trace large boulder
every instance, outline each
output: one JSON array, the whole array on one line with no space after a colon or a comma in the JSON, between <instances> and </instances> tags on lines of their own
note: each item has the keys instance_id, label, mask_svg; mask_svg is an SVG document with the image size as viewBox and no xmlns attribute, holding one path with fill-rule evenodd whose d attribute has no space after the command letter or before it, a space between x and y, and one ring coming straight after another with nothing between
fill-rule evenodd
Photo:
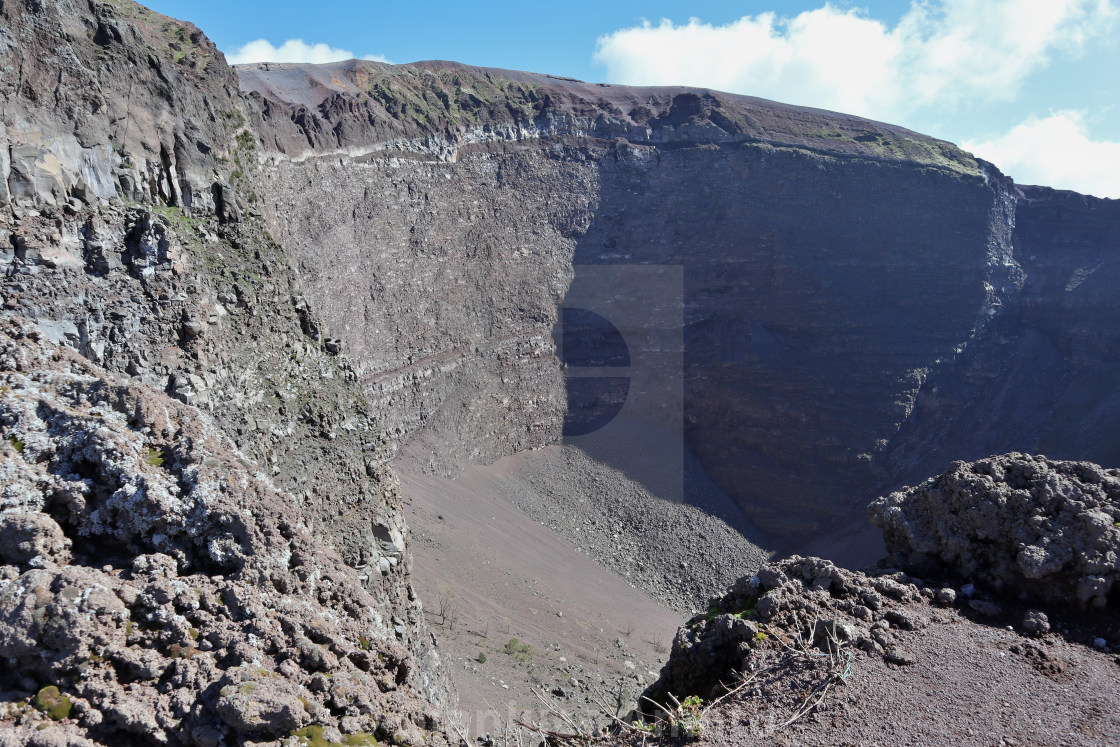
<instances>
[{"instance_id":1,"label":"large boulder","mask_svg":"<svg viewBox=\"0 0 1120 747\"><path fill-rule=\"evenodd\" d=\"M871 523L881 530L893 563L915 574L950 573L1003 594L1048 602L1070 602L1099 607L1106 606L1120 573L1120 471L1085 462L1056 461L1040 456L1012 453L968 463L956 461L941 475L875 500L868 508Z\"/></svg>"}]
</instances>

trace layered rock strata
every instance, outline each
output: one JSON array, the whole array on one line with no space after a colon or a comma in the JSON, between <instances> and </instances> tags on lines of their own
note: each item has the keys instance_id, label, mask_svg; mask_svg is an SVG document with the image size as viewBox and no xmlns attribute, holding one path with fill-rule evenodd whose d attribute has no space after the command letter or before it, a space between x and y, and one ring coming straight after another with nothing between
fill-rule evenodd
<instances>
[{"instance_id":1,"label":"layered rock strata","mask_svg":"<svg viewBox=\"0 0 1120 747\"><path fill-rule=\"evenodd\" d=\"M1116 442L1106 427L1115 397L1112 304L1106 292L1118 222L1113 202L1015 184L950 145L877 122L701 90L634 89L438 62L401 66L349 61L325 66L261 65L239 69L243 88L258 105L273 226L295 250L309 293L345 339L371 400L402 442L413 441L439 471L557 440L564 416L579 407L554 356L568 299L587 300L586 284L609 269L671 265L683 268L680 354L684 404L641 416L679 430L715 481L765 530L792 536L827 525L869 493L919 479L949 460L1012 450L1111 455ZM654 308L664 294L635 280L610 292L632 294L631 306ZM628 344L660 352L667 342L659 330L629 330ZM302 195L320 187L330 198L311 207Z\"/></svg>"}]
</instances>

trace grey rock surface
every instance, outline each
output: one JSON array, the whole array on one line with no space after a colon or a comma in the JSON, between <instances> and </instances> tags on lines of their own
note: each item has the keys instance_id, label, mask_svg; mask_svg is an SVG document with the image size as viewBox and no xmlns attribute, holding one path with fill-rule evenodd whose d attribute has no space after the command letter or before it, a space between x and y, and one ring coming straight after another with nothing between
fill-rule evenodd
<instances>
[{"instance_id":1,"label":"grey rock surface","mask_svg":"<svg viewBox=\"0 0 1120 747\"><path fill-rule=\"evenodd\" d=\"M5 197L0 215L0 316L8 327L4 375L34 378L23 398L4 389L5 474L1 525L5 588L3 638L14 667L6 668L0 734L22 744L44 726L27 700L41 682L56 682L73 697L75 717L51 731L72 740L156 739L213 745L288 735L292 692L266 687L278 672L300 679L306 652L323 651L313 665L338 679L338 692L317 692L295 719L350 734L365 731L422 744L424 729L452 738L456 702L411 583L411 558L398 481L388 465L388 436L371 412L347 357L326 338L321 320L304 299L288 257L255 216L255 137L246 128L250 108L219 52L197 29L125 1L92 4L60 1L0 5L0 59L19 74L1 78ZM217 713L217 693L208 689L242 663L260 675L268 706L234 698ZM42 629L47 604L75 605L67 587L108 590L124 607L80 606L75 624ZM88 658L105 671L91 676L88 697L70 682ZM190 670L168 689L170 660ZM375 687L370 677L382 665L393 670ZM65 383L36 396L42 379ZM30 607L23 592L42 589ZM245 564L246 555L259 555L264 565Z\"/></svg>"},{"instance_id":2,"label":"grey rock surface","mask_svg":"<svg viewBox=\"0 0 1120 747\"><path fill-rule=\"evenodd\" d=\"M147 386L110 377L71 349L43 340L34 325L9 318L0 323L0 485L0 531L5 549L0 574L0 690L16 694L0 721L5 737L49 728L58 735L106 743L130 738L184 745L215 745L278 738L311 723L363 733L413 744L441 744L450 740L444 715L427 700L420 659L401 642L393 620L378 613L384 608L331 547L313 535L295 501L246 460L210 417ZM52 683L79 709L55 722L26 705L38 683ZM317 673L330 677L331 688L315 687Z\"/></svg>"},{"instance_id":3,"label":"grey rock surface","mask_svg":"<svg viewBox=\"0 0 1120 747\"><path fill-rule=\"evenodd\" d=\"M941 475L875 500L868 509L871 522L883 532L888 551L898 566L916 573L943 573L970 580L990 590L1021 598L1104 607L1110 598L1120 570L1120 471L1085 462L1066 462L1012 452L971 463L955 462Z\"/></svg>"},{"instance_id":4,"label":"grey rock surface","mask_svg":"<svg viewBox=\"0 0 1120 747\"><path fill-rule=\"evenodd\" d=\"M1107 428L1116 413L1114 278L1118 267L1110 241L1120 216L1114 202L1013 184L996 170L945 143L869 120L703 90L627 88L441 62L396 66L352 60L323 66L267 64L238 68L241 84L258 108L254 121L262 143L266 219L293 250L310 298L344 342L376 411L410 451L425 451L436 474L557 441L571 404L554 354L562 305L583 291L582 278L601 267L684 266L683 357L685 439L706 470L762 530L795 543L859 518L865 498L923 478L953 459L1020 450L1113 457L1117 439ZM303 195L321 186L332 198L310 204ZM1102 394L1090 403L1078 399L1079 386Z\"/></svg>"}]
</instances>

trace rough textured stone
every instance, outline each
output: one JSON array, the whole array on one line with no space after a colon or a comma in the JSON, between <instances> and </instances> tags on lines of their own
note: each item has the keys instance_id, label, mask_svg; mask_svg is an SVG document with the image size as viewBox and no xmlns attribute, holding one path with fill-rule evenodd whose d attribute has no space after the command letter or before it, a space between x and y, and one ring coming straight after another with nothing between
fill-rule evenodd
<instances>
[{"instance_id":1,"label":"rough textured stone","mask_svg":"<svg viewBox=\"0 0 1120 747\"><path fill-rule=\"evenodd\" d=\"M406 724L418 720L435 744L442 740L425 695L429 688L415 654L398 643L397 626L376 612L385 605L371 595L333 549L313 538L296 503L247 462L209 416L142 385L112 378L72 350L43 340L34 325L5 318L0 323L0 475L0 540L5 552L0 580L0 690L17 692L34 682L56 682L63 698L77 698L94 705L79 715L56 718L78 736L95 727L100 741L113 734L181 744L238 744L251 737L280 737L316 718L324 724L332 711L356 718L371 734L380 727L373 714L392 710ZM306 686L315 670L357 686L323 692Z\"/></svg>"},{"instance_id":2,"label":"rough textured stone","mask_svg":"<svg viewBox=\"0 0 1120 747\"><path fill-rule=\"evenodd\" d=\"M946 572L1001 593L1046 601L1073 601L1102 608L1107 602L1120 572L1120 471L1085 462L1062 462L1013 452L972 463L954 462L941 476L877 499L868 509L872 523L883 531L885 543L896 564L918 574Z\"/></svg>"},{"instance_id":3,"label":"rough textured stone","mask_svg":"<svg viewBox=\"0 0 1120 747\"><path fill-rule=\"evenodd\" d=\"M66 537L56 521L49 516L41 513L25 513L14 511L0 514L0 562L7 564L22 565L66 564L70 558L71 540Z\"/></svg>"},{"instance_id":4,"label":"rough textured stone","mask_svg":"<svg viewBox=\"0 0 1120 747\"><path fill-rule=\"evenodd\" d=\"M15 183L20 193L0 214L2 278L0 440L0 648L5 658L0 687L13 703L52 681L75 703L74 715L50 731L61 739L236 744L251 736L217 714L219 682L244 667L266 679L283 665L294 687L264 721L288 722L294 696L319 723L333 724L332 709L348 715L355 730L376 732L382 712L395 714L398 730L418 722L432 740L445 742L455 700L410 581L411 559L398 482L388 466L387 436L371 412L345 356L331 352L318 315L301 298L298 279L287 257L240 196L254 192L256 138L244 128L251 108L217 50L198 30L128 2L51 1L0 5L0 64L22 76L1 76L4 186ZM334 696L330 709L308 690L297 639L324 649L319 665L362 685ZM1 712L0 734L44 740L9 711ZM368 573L388 558L389 573Z\"/></svg>"},{"instance_id":5,"label":"rough textured stone","mask_svg":"<svg viewBox=\"0 0 1120 747\"><path fill-rule=\"evenodd\" d=\"M858 572L840 568L826 560L796 556L763 567L756 576L740 578L721 598L713 599L706 614L695 616L676 632L670 656L657 681L645 690L645 696L665 704L669 692L679 699L692 695L708 698L718 696L743 673L751 673L772 646L785 645L810 657L835 653L839 646L851 646L871 655L888 656L899 662L909 659L899 640L881 632L890 629L894 620L906 631L928 626L929 620L906 608L909 599L922 598L916 593L904 600L882 600L873 616L861 602L885 582L913 592L916 588L908 577L894 570Z\"/></svg>"},{"instance_id":6,"label":"rough textured stone","mask_svg":"<svg viewBox=\"0 0 1120 747\"><path fill-rule=\"evenodd\" d=\"M273 737L285 735L307 723L311 716L300 700L302 690L293 686L285 680L272 677L266 672L253 676L237 676L243 673L235 673L218 683L220 687L216 710L223 721L238 733L258 734Z\"/></svg>"},{"instance_id":7,"label":"rough textured stone","mask_svg":"<svg viewBox=\"0 0 1120 747\"><path fill-rule=\"evenodd\" d=\"M1049 620L1046 614L1038 610L1028 610L1024 615L1021 625L1021 629L1028 634L1033 636L1040 637L1044 635L1050 631L1050 625Z\"/></svg>"}]
</instances>

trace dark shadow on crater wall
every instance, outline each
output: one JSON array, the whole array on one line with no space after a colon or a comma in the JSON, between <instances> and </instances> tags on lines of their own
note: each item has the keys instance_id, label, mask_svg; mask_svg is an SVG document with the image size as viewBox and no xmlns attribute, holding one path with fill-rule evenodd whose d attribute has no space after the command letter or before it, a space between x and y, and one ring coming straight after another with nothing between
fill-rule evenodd
<instances>
[{"instance_id":1,"label":"dark shadow on crater wall","mask_svg":"<svg viewBox=\"0 0 1120 747\"><path fill-rule=\"evenodd\" d=\"M670 265L576 265L572 282L553 334L564 369L568 404L564 433L564 443L582 448L588 455L623 472L663 500L686 502L720 518L755 543L764 546L769 543L738 506L709 476L685 443L683 431L683 268Z\"/></svg>"},{"instance_id":2,"label":"dark shadow on crater wall","mask_svg":"<svg viewBox=\"0 0 1120 747\"><path fill-rule=\"evenodd\" d=\"M968 336L985 298L989 214L981 183L862 162L824 164L812 154L736 144L645 147L619 141L599 159L599 200L587 230L579 236L573 258L575 273L563 306L592 310L619 328L631 354L627 402L613 422L579 437L582 448L647 484L655 494L694 502L700 472L758 528L773 536L789 538L834 530L836 522L866 522L858 515L885 474L880 463L884 446L905 416L899 411L915 370L931 366ZM587 409L591 384L569 386L569 410ZM577 376L620 376L620 371L582 369ZM679 274L675 292L666 281L670 269ZM621 308L631 317L620 322L616 317ZM937 198L939 211L925 204Z\"/></svg>"},{"instance_id":3,"label":"dark shadow on crater wall","mask_svg":"<svg viewBox=\"0 0 1120 747\"><path fill-rule=\"evenodd\" d=\"M680 454L693 453L705 473L759 528L782 540L819 548L832 541L864 554L865 505L879 495L942 471L951 461L1019 450L1112 463L1120 450L1115 423L1120 414L1120 318L1120 253L1115 252L1120 203L1012 184L994 172L986 179L901 163L883 163L745 143L636 145L620 139L606 148L588 148L584 156L596 160L599 189L590 222L577 239L573 260L575 275L563 305L593 310L620 328L632 357L626 403L613 422L584 436L585 447L666 493L665 473L681 474L683 500L689 496L683 457L665 461L657 441L680 433ZM680 284L671 299L664 272L677 267ZM679 400L669 395L670 371L680 371ZM624 324L615 318L621 309L631 316ZM647 385L636 377L656 373Z\"/></svg>"}]
</instances>

